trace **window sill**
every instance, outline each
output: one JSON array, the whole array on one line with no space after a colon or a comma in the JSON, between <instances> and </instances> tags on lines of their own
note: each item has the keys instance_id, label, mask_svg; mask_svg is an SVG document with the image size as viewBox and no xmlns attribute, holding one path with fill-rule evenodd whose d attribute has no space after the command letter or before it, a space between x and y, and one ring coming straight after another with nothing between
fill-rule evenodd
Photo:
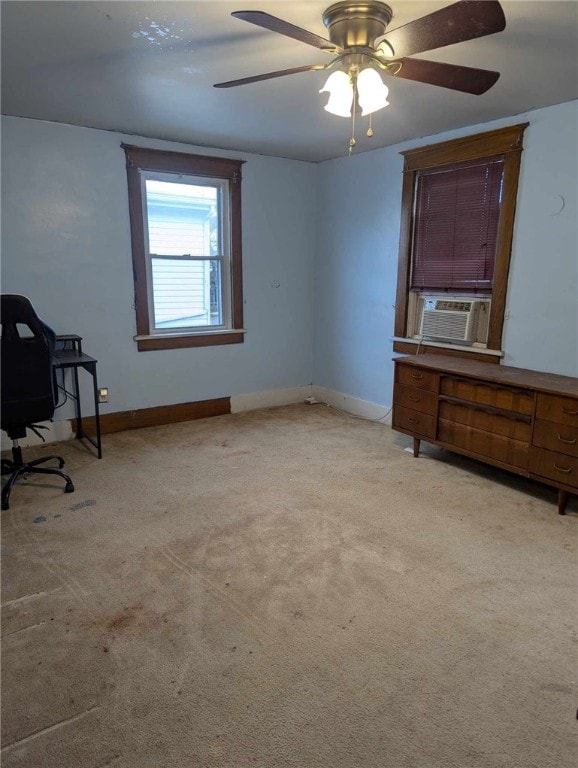
<instances>
[{"instance_id":1,"label":"window sill","mask_svg":"<svg viewBox=\"0 0 578 768\"><path fill-rule=\"evenodd\" d=\"M488 349L484 347L469 346L465 346L453 344L445 344L441 342L423 341L418 339L398 337L392 337L394 352L406 354L422 354L429 352L440 354L451 354L462 357L466 357L498 363L504 355L504 351Z\"/></svg>"},{"instance_id":2,"label":"window sill","mask_svg":"<svg viewBox=\"0 0 578 768\"><path fill-rule=\"evenodd\" d=\"M138 351L147 351L169 349L177 349L195 347L217 346L219 345L243 343L244 339L245 329L239 330L225 330L215 331L208 333L182 333L155 335L138 335L133 338L137 343L137 347Z\"/></svg>"}]
</instances>

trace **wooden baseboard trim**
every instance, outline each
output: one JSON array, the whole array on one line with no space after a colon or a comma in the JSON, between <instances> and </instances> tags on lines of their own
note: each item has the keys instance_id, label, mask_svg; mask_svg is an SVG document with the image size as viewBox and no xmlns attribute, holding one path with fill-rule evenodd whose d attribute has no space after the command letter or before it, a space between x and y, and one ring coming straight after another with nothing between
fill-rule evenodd
<instances>
[{"instance_id":1,"label":"wooden baseboard trim","mask_svg":"<svg viewBox=\"0 0 578 768\"><path fill-rule=\"evenodd\" d=\"M122 431L149 427L228 414L231 412L229 397L148 408L104 414L100 416L101 435ZM83 417L83 426L86 433L94 435L96 429L94 417ZM73 433L77 433L77 423L75 418L72 422Z\"/></svg>"}]
</instances>

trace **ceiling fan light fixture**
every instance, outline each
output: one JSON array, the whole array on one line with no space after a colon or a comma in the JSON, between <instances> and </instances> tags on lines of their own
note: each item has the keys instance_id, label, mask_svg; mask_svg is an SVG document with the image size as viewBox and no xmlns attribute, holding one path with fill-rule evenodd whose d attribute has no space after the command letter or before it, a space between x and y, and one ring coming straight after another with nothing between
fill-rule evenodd
<instances>
[{"instance_id":1,"label":"ceiling fan light fixture","mask_svg":"<svg viewBox=\"0 0 578 768\"><path fill-rule=\"evenodd\" d=\"M362 111L362 116L368 115L389 105L387 98L389 91L388 87L384 84L378 72L374 69L370 68L366 68L360 72L357 78L358 101Z\"/></svg>"},{"instance_id":2,"label":"ceiling fan light fixture","mask_svg":"<svg viewBox=\"0 0 578 768\"><path fill-rule=\"evenodd\" d=\"M344 117L350 117L352 108L354 94L351 80L348 74L341 69L332 73L328 78L320 93L328 92L330 94L328 102L325 106L324 109L334 115Z\"/></svg>"}]
</instances>

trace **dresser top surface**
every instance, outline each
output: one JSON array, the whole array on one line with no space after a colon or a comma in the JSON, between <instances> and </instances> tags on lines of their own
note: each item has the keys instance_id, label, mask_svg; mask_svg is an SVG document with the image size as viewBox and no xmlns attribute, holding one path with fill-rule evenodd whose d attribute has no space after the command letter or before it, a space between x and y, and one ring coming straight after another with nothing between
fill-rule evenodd
<instances>
[{"instance_id":1,"label":"dresser top surface","mask_svg":"<svg viewBox=\"0 0 578 768\"><path fill-rule=\"evenodd\" d=\"M432 354L432 355L407 356L395 358L394 362L401 363L444 373L449 373L470 378L482 379L494 383L498 383L556 394L578 397L578 378L556 374L508 366L504 366L463 358Z\"/></svg>"}]
</instances>

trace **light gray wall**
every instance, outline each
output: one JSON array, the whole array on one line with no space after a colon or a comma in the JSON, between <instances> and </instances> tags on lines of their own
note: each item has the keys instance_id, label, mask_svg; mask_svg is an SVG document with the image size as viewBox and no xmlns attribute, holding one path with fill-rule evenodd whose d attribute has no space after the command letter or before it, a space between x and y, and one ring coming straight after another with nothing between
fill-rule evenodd
<instances>
[{"instance_id":1,"label":"light gray wall","mask_svg":"<svg viewBox=\"0 0 578 768\"><path fill-rule=\"evenodd\" d=\"M302 386L312 383L313 264L316 232L316 166L309 163L200 148L102 131L18 118L2 118L2 291L28 294L41 316L59 333L75 332L84 337L84 350L98 359L99 384L110 387L110 400L103 413ZM137 352L133 337L136 332L125 160L120 141L155 148L244 158L242 190L244 311L246 334L245 344L192 349ZM63 419L70 414L63 410L56 413Z\"/></svg>"},{"instance_id":2,"label":"light gray wall","mask_svg":"<svg viewBox=\"0 0 578 768\"><path fill-rule=\"evenodd\" d=\"M577 154L578 102L574 101L502 120L327 162L320 166L319 191L319 225L321 234L316 266L314 369L313 382L319 386L388 407L392 399L392 340L396 287L403 160L400 151L507 125L530 122L525 132L504 332L504 364L578 376L578 307Z\"/></svg>"},{"instance_id":3,"label":"light gray wall","mask_svg":"<svg viewBox=\"0 0 578 768\"><path fill-rule=\"evenodd\" d=\"M213 150L18 118L2 118L3 179L2 291L26 293L57 332L77 332L85 338L85 349L99 359L99 381L110 388L111 398L105 412L297 387L311 383L389 408L392 395L392 341L401 198L402 150L519 122L531 123L525 133L504 336L505 364L578 376L578 325L577 146L578 101L487 124L315 165L301 162ZM246 340L244 345L138 353L134 341L135 325L126 179L121 140L146 146L243 158L243 248ZM71 413L59 410L62 419Z\"/></svg>"}]
</instances>

